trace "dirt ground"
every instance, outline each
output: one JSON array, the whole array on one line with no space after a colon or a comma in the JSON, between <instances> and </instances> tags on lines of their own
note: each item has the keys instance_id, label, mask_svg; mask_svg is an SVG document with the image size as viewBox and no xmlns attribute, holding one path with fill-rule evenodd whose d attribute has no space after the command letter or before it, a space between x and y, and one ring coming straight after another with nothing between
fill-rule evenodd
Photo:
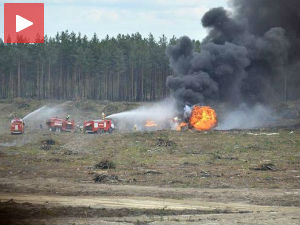
<instances>
[{"instance_id":1,"label":"dirt ground","mask_svg":"<svg viewBox=\"0 0 300 225\"><path fill-rule=\"evenodd\" d=\"M241 130L198 132L189 130L180 132L166 130L150 132L115 133L100 135L76 133L52 133L47 130L28 130L24 135L11 135L5 128L11 104L1 103L0 163L0 224L299 224L299 164L300 131L299 126L250 130ZM90 112L96 114L104 108L95 108L91 111L90 107L85 106L84 115ZM29 103L29 108L24 109L24 113L31 110L32 105L37 108L41 103ZM110 105L106 110L116 110ZM121 110L127 107L123 105Z\"/></svg>"}]
</instances>

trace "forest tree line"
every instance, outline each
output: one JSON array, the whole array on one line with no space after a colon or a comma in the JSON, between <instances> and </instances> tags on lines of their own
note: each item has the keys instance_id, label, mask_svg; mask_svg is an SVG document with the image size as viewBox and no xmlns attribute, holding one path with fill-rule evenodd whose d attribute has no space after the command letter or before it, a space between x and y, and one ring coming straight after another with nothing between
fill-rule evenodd
<instances>
[{"instance_id":1,"label":"forest tree line","mask_svg":"<svg viewBox=\"0 0 300 225\"><path fill-rule=\"evenodd\" d=\"M151 33L146 39L138 33L130 35L119 35L116 37L111 37L107 36L100 40L95 33L89 40L86 36L72 32L65 31L58 34L54 37L49 37L45 36L45 40L44 44L4 44L0 38L0 98L13 98L17 97L45 99L92 99L118 101L151 101L163 98L168 95L168 90L165 85L166 77L172 74L165 51L168 45L176 43L177 39L173 37L169 40L163 35L156 40ZM196 49L200 49L200 41L193 41Z\"/></svg>"}]
</instances>

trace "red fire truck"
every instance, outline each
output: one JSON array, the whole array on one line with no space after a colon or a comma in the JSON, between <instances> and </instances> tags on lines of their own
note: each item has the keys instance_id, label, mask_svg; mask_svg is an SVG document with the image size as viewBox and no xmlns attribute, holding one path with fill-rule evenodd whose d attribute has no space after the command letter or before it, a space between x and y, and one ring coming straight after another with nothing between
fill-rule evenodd
<instances>
[{"instance_id":1,"label":"red fire truck","mask_svg":"<svg viewBox=\"0 0 300 225\"><path fill-rule=\"evenodd\" d=\"M84 124L83 129L84 133L107 133L105 132L111 133L113 131L114 127L114 125L111 120L107 120L106 119L102 120L98 120L84 121Z\"/></svg>"},{"instance_id":2,"label":"red fire truck","mask_svg":"<svg viewBox=\"0 0 300 225\"><path fill-rule=\"evenodd\" d=\"M48 127L51 131L61 132L62 131L69 132L73 131L75 127L75 123L74 120L69 120L61 119L56 117L52 117L46 121L46 123Z\"/></svg>"},{"instance_id":3,"label":"red fire truck","mask_svg":"<svg viewBox=\"0 0 300 225\"><path fill-rule=\"evenodd\" d=\"M23 120L18 118L16 118L11 121L11 126L10 128L11 134L23 134L24 132L25 124Z\"/></svg>"}]
</instances>

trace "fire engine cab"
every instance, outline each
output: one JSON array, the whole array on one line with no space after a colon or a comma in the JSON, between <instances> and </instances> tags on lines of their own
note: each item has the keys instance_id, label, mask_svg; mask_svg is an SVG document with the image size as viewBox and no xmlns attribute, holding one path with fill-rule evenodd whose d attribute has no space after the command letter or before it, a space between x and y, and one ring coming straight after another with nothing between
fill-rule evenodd
<instances>
[{"instance_id":1,"label":"fire engine cab","mask_svg":"<svg viewBox=\"0 0 300 225\"><path fill-rule=\"evenodd\" d=\"M55 117L49 118L46 122L47 125L51 132L52 131L60 132L62 131L69 132L73 131L75 127L75 123L74 120L68 120L62 119Z\"/></svg>"},{"instance_id":2,"label":"fire engine cab","mask_svg":"<svg viewBox=\"0 0 300 225\"><path fill-rule=\"evenodd\" d=\"M10 128L11 134L23 134L24 132L25 124L23 120L18 118L16 118L11 121L11 126Z\"/></svg>"},{"instance_id":3,"label":"fire engine cab","mask_svg":"<svg viewBox=\"0 0 300 225\"><path fill-rule=\"evenodd\" d=\"M93 120L89 121L84 121L84 124L83 129L84 133L104 133L106 132L111 133L113 131L114 127L114 125L111 120Z\"/></svg>"}]
</instances>

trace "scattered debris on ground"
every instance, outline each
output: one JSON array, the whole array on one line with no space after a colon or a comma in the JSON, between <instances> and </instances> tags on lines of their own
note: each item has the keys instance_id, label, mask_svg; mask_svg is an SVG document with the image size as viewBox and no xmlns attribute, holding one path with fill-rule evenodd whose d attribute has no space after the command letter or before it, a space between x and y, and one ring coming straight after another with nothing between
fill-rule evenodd
<instances>
[{"instance_id":1,"label":"scattered debris on ground","mask_svg":"<svg viewBox=\"0 0 300 225\"><path fill-rule=\"evenodd\" d=\"M41 143L40 149L42 150L46 150L46 151L51 149L52 144L53 145L55 145L56 142L52 139L45 139L47 140L42 140Z\"/></svg>"},{"instance_id":2,"label":"scattered debris on ground","mask_svg":"<svg viewBox=\"0 0 300 225\"><path fill-rule=\"evenodd\" d=\"M251 169L255 170L266 171L270 170L272 171L276 171L277 169L274 164L270 163L264 163L266 164L261 164L258 166L254 168Z\"/></svg>"},{"instance_id":3,"label":"scattered debris on ground","mask_svg":"<svg viewBox=\"0 0 300 225\"><path fill-rule=\"evenodd\" d=\"M155 170L148 170L146 171L142 174L146 174L144 175L149 174L158 175L163 173Z\"/></svg>"},{"instance_id":4,"label":"scattered debris on ground","mask_svg":"<svg viewBox=\"0 0 300 225\"><path fill-rule=\"evenodd\" d=\"M68 150L64 150L63 153L63 155L77 155L80 154L76 151Z\"/></svg>"},{"instance_id":5,"label":"scattered debris on ground","mask_svg":"<svg viewBox=\"0 0 300 225\"><path fill-rule=\"evenodd\" d=\"M57 158L51 158L46 160L49 162L66 162L66 160L65 159Z\"/></svg>"},{"instance_id":6,"label":"scattered debris on ground","mask_svg":"<svg viewBox=\"0 0 300 225\"><path fill-rule=\"evenodd\" d=\"M185 166L197 166L200 164L196 163L192 163L187 161L182 164Z\"/></svg>"},{"instance_id":7,"label":"scattered debris on ground","mask_svg":"<svg viewBox=\"0 0 300 225\"><path fill-rule=\"evenodd\" d=\"M116 167L115 163L109 160L106 159L99 162L100 163L95 164L94 168L97 169L115 169Z\"/></svg>"},{"instance_id":8,"label":"scattered debris on ground","mask_svg":"<svg viewBox=\"0 0 300 225\"><path fill-rule=\"evenodd\" d=\"M176 147L177 144L173 141L167 139L159 138L158 139L156 143L156 146L163 147Z\"/></svg>"},{"instance_id":9,"label":"scattered debris on ground","mask_svg":"<svg viewBox=\"0 0 300 225\"><path fill-rule=\"evenodd\" d=\"M211 174L208 172L203 170L202 169L198 175L200 177L211 177Z\"/></svg>"},{"instance_id":10,"label":"scattered debris on ground","mask_svg":"<svg viewBox=\"0 0 300 225\"><path fill-rule=\"evenodd\" d=\"M46 150L46 151L51 149L51 146L50 145L46 145L44 144L40 146L41 151L42 150Z\"/></svg>"},{"instance_id":11,"label":"scattered debris on ground","mask_svg":"<svg viewBox=\"0 0 300 225\"><path fill-rule=\"evenodd\" d=\"M93 179L95 183L116 183L120 181L117 175L101 174L97 174L99 175L96 175Z\"/></svg>"}]
</instances>

